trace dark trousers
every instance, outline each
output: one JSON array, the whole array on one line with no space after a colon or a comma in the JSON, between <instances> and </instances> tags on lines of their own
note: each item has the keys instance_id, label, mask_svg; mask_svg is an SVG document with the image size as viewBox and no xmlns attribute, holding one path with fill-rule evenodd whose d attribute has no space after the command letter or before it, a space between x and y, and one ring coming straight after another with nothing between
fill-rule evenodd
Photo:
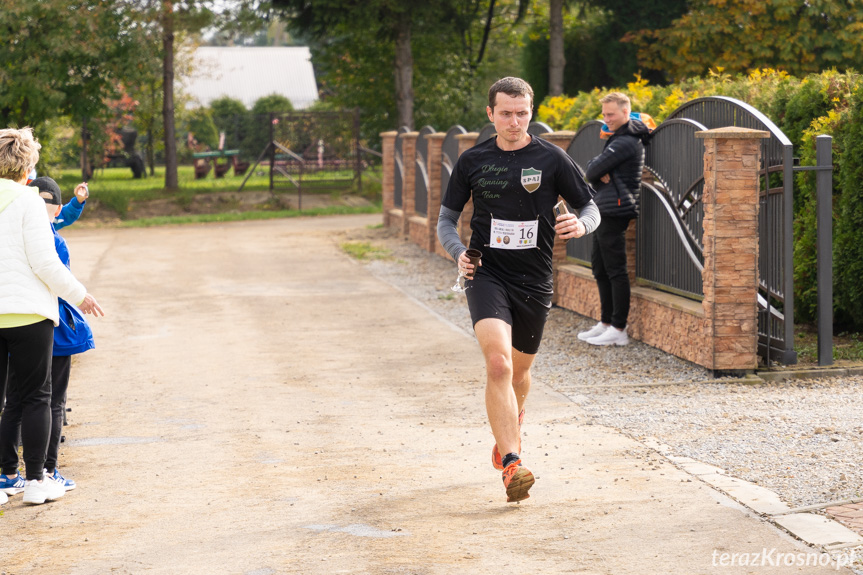
<instances>
[{"instance_id":1,"label":"dark trousers","mask_svg":"<svg viewBox=\"0 0 863 575\"><path fill-rule=\"evenodd\" d=\"M12 328L0 328L0 373L8 372L15 375L7 380L7 403L0 421L0 438L10 438L6 441L0 440L0 457L5 458L8 448L12 449L16 463L12 469L2 468L3 473L17 473L17 445L18 425L20 421L26 479L42 479L51 428L51 373L54 325L49 319L34 324ZM14 399L20 406L13 430L8 416L9 404Z\"/></svg>"},{"instance_id":2,"label":"dark trousers","mask_svg":"<svg viewBox=\"0 0 863 575\"><path fill-rule=\"evenodd\" d=\"M56 356L52 358L51 375L51 430L44 467L49 473L53 473L57 465L71 365L71 356ZM5 475L14 474L18 463L17 453L18 437L18 430L21 422L22 406L19 398L13 393L8 399L6 409L0 422L0 469ZM14 378L14 373L10 371L10 378ZM11 433L11 438L6 436Z\"/></svg>"},{"instance_id":3,"label":"dark trousers","mask_svg":"<svg viewBox=\"0 0 863 575\"><path fill-rule=\"evenodd\" d=\"M630 305L630 287L627 266L625 233L631 218L609 217L603 216L600 224L595 232L591 258L592 264L592 271L597 283L601 305L601 322L619 329L626 328Z\"/></svg>"}]
</instances>

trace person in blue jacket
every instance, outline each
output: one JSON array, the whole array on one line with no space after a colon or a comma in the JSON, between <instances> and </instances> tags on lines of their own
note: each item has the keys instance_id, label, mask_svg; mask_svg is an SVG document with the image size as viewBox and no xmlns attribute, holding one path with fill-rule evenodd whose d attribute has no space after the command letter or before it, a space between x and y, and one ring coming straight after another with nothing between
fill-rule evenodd
<instances>
[{"instance_id":1,"label":"person in blue jacket","mask_svg":"<svg viewBox=\"0 0 863 575\"><path fill-rule=\"evenodd\" d=\"M51 431L45 463L46 477L62 485L67 491L76 488L76 483L60 474L57 464L71 365L71 356L94 348L92 331L78 308L59 297L60 324L54 328L54 343L51 374ZM66 267L70 268L70 255L65 239L57 233L58 229L72 224L79 218L89 193L85 182L76 186L74 199L62 207L62 196L59 186L52 178L38 177L28 184L37 188L46 205L54 234L55 248L60 259ZM22 406L18 397L9 392L0 425L0 490L14 493L19 486L23 492L24 481L18 472L18 430L21 422ZM14 377L14 373L10 373L9 378Z\"/></svg>"}]
</instances>

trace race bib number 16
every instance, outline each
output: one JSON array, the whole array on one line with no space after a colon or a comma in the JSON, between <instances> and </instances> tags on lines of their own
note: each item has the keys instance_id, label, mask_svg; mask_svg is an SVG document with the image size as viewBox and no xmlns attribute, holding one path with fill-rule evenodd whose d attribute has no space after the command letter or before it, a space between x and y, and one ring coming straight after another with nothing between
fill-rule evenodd
<instances>
[{"instance_id":1,"label":"race bib number 16","mask_svg":"<svg viewBox=\"0 0 863 575\"><path fill-rule=\"evenodd\" d=\"M512 221L491 219L490 247L500 249L524 249L537 247L538 220L522 221Z\"/></svg>"}]
</instances>

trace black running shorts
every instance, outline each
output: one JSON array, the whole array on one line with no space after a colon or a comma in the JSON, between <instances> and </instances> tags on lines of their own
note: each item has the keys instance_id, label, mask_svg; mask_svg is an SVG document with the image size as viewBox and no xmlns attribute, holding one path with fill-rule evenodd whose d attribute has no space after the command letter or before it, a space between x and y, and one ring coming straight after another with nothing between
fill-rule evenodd
<instances>
[{"instance_id":1,"label":"black running shorts","mask_svg":"<svg viewBox=\"0 0 863 575\"><path fill-rule=\"evenodd\" d=\"M512 327L512 347L525 354L537 354L551 305L552 295L537 295L504 283L491 275L479 273L473 280L466 281L466 295L473 325L483 319L493 318L502 320Z\"/></svg>"}]
</instances>

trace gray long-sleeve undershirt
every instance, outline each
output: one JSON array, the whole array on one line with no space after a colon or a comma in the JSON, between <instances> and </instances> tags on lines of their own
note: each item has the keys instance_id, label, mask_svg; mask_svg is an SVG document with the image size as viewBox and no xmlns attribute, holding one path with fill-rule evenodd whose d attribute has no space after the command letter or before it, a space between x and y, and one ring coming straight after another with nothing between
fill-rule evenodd
<instances>
[{"instance_id":1,"label":"gray long-sleeve undershirt","mask_svg":"<svg viewBox=\"0 0 863 575\"><path fill-rule=\"evenodd\" d=\"M457 225L461 212L450 209L442 206L440 211L437 228L438 239L445 250L457 261L460 255L467 249L461 241L457 229ZM595 203L591 200L579 211L578 216L586 228L586 234L592 233L599 225L601 218L600 213Z\"/></svg>"}]
</instances>

